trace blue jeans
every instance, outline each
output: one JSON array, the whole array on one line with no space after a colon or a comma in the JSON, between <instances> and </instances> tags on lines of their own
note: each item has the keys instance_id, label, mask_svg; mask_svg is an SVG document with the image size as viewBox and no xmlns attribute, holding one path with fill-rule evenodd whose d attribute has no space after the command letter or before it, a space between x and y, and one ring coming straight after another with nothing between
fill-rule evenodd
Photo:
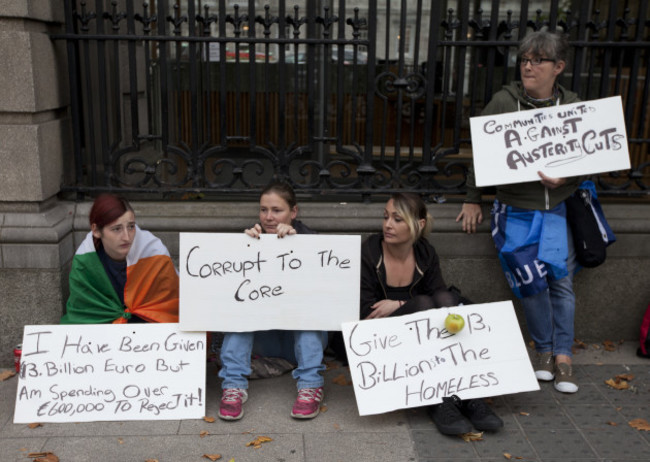
<instances>
[{"instance_id":1,"label":"blue jeans","mask_svg":"<svg viewBox=\"0 0 650 462\"><path fill-rule=\"evenodd\" d=\"M222 366L218 375L223 379L222 388L248 388L248 377L251 372L251 356L255 348L255 354L267 357L280 357L298 365L291 374L297 381L297 389L320 387L324 385L324 379L320 373L326 368L323 362L323 351L327 344L327 332L321 331L261 331L257 332L237 332L225 333L221 351Z\"/></svg>"},{"instance_id":2,"label":"blue jeans","mask_svg":"<svg viewBox=\"0 0 650 462\"><path fill-rule=\"evenodd\" d=\"M567 268L569 273L566 277L553 281L548 279L548 289L532 296L522 298L521 300L529 334L534 342L536 351L541 353L551 352L555 355L561 354L571 356L574 337L575 296L572 285L573 274L576 267L575 252L571 232L567 225L568 245Z\"/></svg>"}]
</instances>

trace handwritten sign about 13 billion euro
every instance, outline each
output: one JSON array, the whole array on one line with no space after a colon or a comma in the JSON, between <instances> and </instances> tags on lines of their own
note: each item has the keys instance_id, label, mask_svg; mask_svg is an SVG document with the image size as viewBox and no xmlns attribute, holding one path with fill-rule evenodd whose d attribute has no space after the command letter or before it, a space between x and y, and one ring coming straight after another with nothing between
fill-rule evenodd
<instances>
[{"instance_id":1,"label":"handwritten sign about 13 billion euro","mask_svg":"<svg viewBox=\"0 0 650 462\"><path fill-rule=\"evenodd\" d=\"M21 365L17 389L14 423L196 419L205 416L205 374L206 340L205 333L180 332L177 324L135 324L111 325L54 325L24 326Z\"/></svg>"},{"instance_id":2,"label":"handwritten sign about 13 billion euro","mask_svg":"<svg viewBox=\"0 0 650 462\"><path fill-rule=\"evenodd\" d=\"M242 233L181 233L179 251L180 283L180 325L183 330L206 330L236 332L277 329L298 330L340 330L341 323L359 319L360 264L360 235L288 235L281 239L274 235L263 234L259 240Z\"/></svg>"},{"instance_id":3,"label":"handwritten sign about 13 billion euro","mask_svg":"<svg viewBox=\"0 0 650 462\"><path fill-rule=\"evenodd\" d=\"M343 332L359 414L364 415L380 414L398 409L437 404L446 396L456 395L463 399L478 398L540 389L519 328L512 301L427 310L409 315L343 324ZM445 330L444 321L449 313L457 313L465 318L465 326L459 333L451 334Z\"/></svg>"}]
</instances>

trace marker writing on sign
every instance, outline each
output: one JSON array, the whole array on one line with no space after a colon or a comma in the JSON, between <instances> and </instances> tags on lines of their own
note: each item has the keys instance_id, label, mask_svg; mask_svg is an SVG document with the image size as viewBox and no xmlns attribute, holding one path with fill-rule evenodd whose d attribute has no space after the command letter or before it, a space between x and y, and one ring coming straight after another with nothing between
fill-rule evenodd
<instances>
[{"instance_id":1,"label":"marker writing on sign","mask_svg":"<svg viewBox=\"0 0 650 462\"><path fill-rule=\"evenodd\" d=\"M405 386L405 406L413 405L409 401L414 399L416 403L423 403L439 397L440 398L456 394L471 389L483 387L491 387L499 384L499 380L495 372L489 372L485 373L480 373L467 376L452 377L445 381L428 384L425 380L420 381L419 386L413 387Z\"/></svg>"},{"instance_id":2,"label":"marker writing on sign","mask_svg":"<svg viewBox=\"0 0 650 462\"><path fill-rule=\"evenodd\" d=\"M221 261L216 261L209 263L200 263L196 264L190 261L193 253L201 248L195 245L187 254L185 267L188 275L195 278L199 277L204 279L211 276L222 277L232 274L240 274L245 278L248 271L256 271L261 274L262 268L262 264L268 261L261 258L260 252L257 252L257 257L253 260L229 261L231 260Z\"/></svg>"}]
</instances>

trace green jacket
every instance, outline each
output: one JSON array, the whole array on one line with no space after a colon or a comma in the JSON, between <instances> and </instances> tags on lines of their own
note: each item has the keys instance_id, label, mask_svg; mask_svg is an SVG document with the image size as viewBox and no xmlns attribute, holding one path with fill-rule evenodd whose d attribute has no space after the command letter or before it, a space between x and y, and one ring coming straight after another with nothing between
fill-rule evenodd
<instances>
[{"instance_id":1,"label":"green jacket","mask_svg":"<svg viewBox=\"0 0 650 462\"><path fill-rule=\"evenodd\" d=\"M540 181L502 185L496 186L496 199L508 205L521 208L537 210L547 210L553 208L572 194L587 176L567 178L566 183L555 189L548 189L542 185ZM503 87L503 89L496 93L484 109L481 115L491 115L512 112L523 110L536 109L523 98L523 88L521 82L515 82ZM467 179L467 195L464 202L481 203L482 190L476 186L473 166L470 166ZM580 101L578 95L558 85L560 96L560 104L568 104Z\"/></svg>"}]
</instances>

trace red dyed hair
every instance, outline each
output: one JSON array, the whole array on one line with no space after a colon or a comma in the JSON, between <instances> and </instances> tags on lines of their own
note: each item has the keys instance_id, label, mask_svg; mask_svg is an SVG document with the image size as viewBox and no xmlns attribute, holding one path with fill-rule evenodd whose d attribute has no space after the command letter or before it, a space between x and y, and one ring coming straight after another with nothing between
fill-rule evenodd
<instances>
[{"instance_id":1,"label":"red dyed hair","mask_svg":"<svg viewBox=\"0 0 650 462\"><path fill-rule=\"evenodd\" d=\"M132 207L126 199L113 194L100 194L95 200L89 214L89 221L91 228L94 223L100 232L103 228L103 227L111 223L129 211L133 212ZM94 238L95 247L98 248L100 241L98 238Z\"/></svg>"}]
</instances>

